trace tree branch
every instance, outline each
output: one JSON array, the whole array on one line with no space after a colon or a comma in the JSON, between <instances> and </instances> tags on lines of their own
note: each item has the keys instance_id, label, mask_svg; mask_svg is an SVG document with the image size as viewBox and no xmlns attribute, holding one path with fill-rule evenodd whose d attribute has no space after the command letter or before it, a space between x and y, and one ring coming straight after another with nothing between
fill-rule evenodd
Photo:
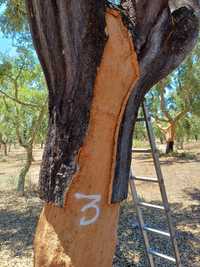
<instances>
[{"instance_id":1,"label":"tree branch","mask_svg":"<svg viewBox=\"0 0 200 267\"><path fill-rule=\"evenodd\" d=\"M38 108L38 105L37 105L30 103L24 102L16 98L9 95L0 89L0 94L1 94L15 102L21 105L22 105L34 108Z\"/></svg>"},{"instance_id":2,"label":"tree branch","mask_svg":"<svg viewBox=\"0 0 200 267\"><path fill-rule=\"evenodd\" d=\"M28 144L24 142L20 134L20 124L19 111L17 106L16 105L15 103L16 112L15 119L15 123L14 121L15 126L16 136L18 141L20 145L26 149L28 145Z\"/></svg>"},{"instance_id":3,"label":"tree branch","mask_svg":"<svg viewBox=\"0 0 200 267\"><path fill-rule=\"evenodd\" d=\"M161 131L162 131L165 135L168 130L170 126L170 125L164 128L161 124L157 123L156 124Z\"/></svg>"},{"instance_id":4,"label":"tree branch","mask_svg":"<svg viewBox=\"0 0 200 267\"><path fill-rule=\"evenodd\" d=\"M182 7L172 13L170 11L168 4L164 1L159 1L137 0L137 24L138 22L137 30L136 41L138 57L140 65L141 77L135 86L129 99L121 126L117 154L117 162L115 170L115 177L113 185L112 203L121 201L127 197L128 191L129 174L132 154L131 151L132 147L132 138L138 111L140 105L143 100L145 95L152 87L154 85L165 77L177 67L194 47L198 39L199 25L199 16L194 8ZM154 5L156 12L150 12ZM149 22L152 26L149 28ZM142 11L144 7L144 14Z\"/></svg>"},{"instance_id":5,"label":"tree branch","mask_svg":"<svg viewBox=\"0 0 200 267\"><path fill-rule=\"evenodd\" d=\"M45 112L47 108L48 98L45 101L45 102L41 108L37 119L35 122L35 123L32 127L33 130L32 131L31 137L29 143L33 144L37 133L41 125L42 121L44 117Z\"/></svg>"},{"instance_id":6,"label":"tree branch","mask_svg":"<svg viewBox=\"0 0 200 267\"><path fill-rule=\"evenodd\" d=\"M167 122L165 123L169 122L169 121L163 118L161 118L157 115L156 114L152 114L152 116L155 120L157 122Z\"/></svg>"},{"instance_id":7,"label":"tree branch","mask_svg":"<svg viewBox=\"0 0 200 267\"><path fill-rule=\"evenodd\" d=\"M184 117L187 112L189 112L189 110L190 109L186 108L184 110L178 113L174 119L174 123L175 123L181 119L183 117Z\"/></svg>"}]
</instances>

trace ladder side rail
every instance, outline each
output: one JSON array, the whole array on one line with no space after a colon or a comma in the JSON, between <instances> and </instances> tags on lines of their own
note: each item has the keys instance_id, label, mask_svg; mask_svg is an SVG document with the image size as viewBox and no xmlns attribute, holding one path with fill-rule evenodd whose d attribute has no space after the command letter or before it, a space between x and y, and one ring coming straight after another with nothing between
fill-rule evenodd
<instances>
[{"instance_id":1,"label":"ladder side rail","mask_svg":"<svg viewBox=\"0 0 200 267\"><path fill-rule=\"evenodd\" d=\"M145 250L149 264L150 267L155 267L154 260L153 256L148 252L151 251L150 245L147 232L144 229L145 226L143 216L142 211L139 206L138 204L139 200L138 199L136 187L135 182L133 178L132 169L130 172L130 186L133 200L135 204L136 211L139 222L139 227L141 231L143 237Z\"/></svg>"},{"instance_id":2,"label":"ladder side rail","mask_svg":"<svg viewBox=\"0 0 200 267\"><path fill-rule=\"evenodd\" d=\"M145 119L145 122L147 130L148 136L152 150L152 155L154 163L157 176L159 181L159 185L162 199L163 200L163 204L165 208L168 225L171 238L171 240L176 260L176 263L177 267L181 267L180 255L179 254L177 242L175 236L175 231L172 222L171 212L170 209L167 195L166 193L164 180L161 168L159 161L159 157L157 149L153 131L152 126L150 120L150 116L147 109L144 102L143 102L142 106Z\"/></svg>"}]
</instances>

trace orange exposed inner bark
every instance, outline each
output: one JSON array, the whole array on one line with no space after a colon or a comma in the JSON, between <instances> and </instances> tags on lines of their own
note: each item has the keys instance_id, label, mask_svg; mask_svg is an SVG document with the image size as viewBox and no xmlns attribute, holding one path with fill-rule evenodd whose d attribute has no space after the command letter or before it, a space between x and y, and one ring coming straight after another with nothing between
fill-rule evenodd
<instances>
[{"instance_id":1,"label":"orange exposed inner bark","mask_svg":"<svg viewBox=\"0 0 200 267\"><path fill-rule=\"evenodd\" d=\"M112 184L113 180L119 127L128 97L135 82L139 76L137 59L134 50L131 39L126 28L123 24L119 12L108 10L106 16L108 39L96 80L88 130L84 143L77 158L79 169L74 177L69 190L66 194L64 208L59 208L50 204L46 204L40 217L35 238L35 266L52 267L63 266L67 267L71 266L76 267L111 267L113 255L115 250L116 234L116 230L118 219L119 204L112 205L109 203L112 190Z\"/></svg>"}]
</instances>

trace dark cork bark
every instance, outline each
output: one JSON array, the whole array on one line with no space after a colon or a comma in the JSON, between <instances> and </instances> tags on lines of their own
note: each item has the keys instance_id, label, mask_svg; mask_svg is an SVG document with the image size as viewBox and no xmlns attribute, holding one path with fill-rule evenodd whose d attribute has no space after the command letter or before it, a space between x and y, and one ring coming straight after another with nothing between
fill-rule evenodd
<instances>
[{"instance_id":1,"label":"dark cork bark","mask_svg":"<svg viewBox=\"0 0 200 267\"><path fill-rule=\"evenodd\" d=\"M34 43L38 55L46 78L49 92L49 123L47 140L44 151L40 175L40 197L48 202L53 202L59 205L63 205L63 198L65 190L69 187L72 177L76 170L75 159L85 136L88 124L94 84L97 68L100 63L106 39L104 28L105 28L105 8L104 1L84 0L75 1L75 0L66 1L62 0L26 0L29 16L29 20Z\"/></svg>"},{"instance_id":2,"label":"dark cork bark","mask_svg":"<svg viewBox=\"0 0 200 267\"><path fill-rule=\"evenodd\" d=\"M64 192L69 188L72 178L78 167L75 162L77 154L83 142L88 126L93 90L97 68L100 64L106 40L105 31L105 2L90 0L26 0L32 34L35 46L46 77L49 93L49 129L42 164L40 176L40 197L48 202L53 202L61 206L63 205ZM198 5L193 6L193 1L189 1L190 7L185 6L171 13L168 0L124 0L122 6L120 7L124 22L132 34L140 66L141 76L134 88L127 105L122 123L118 142L117 159L113 189L112 202L119 202L127 197L129 172L131 159L131 148L133 132L138 109L144 96L149 89L178 66L195 45L198 35L199 23L198 14L194 12ZM174 6L170 0L170 6ZM129 16L125 15L128 11Z\"/></svg>"}]
</instances>

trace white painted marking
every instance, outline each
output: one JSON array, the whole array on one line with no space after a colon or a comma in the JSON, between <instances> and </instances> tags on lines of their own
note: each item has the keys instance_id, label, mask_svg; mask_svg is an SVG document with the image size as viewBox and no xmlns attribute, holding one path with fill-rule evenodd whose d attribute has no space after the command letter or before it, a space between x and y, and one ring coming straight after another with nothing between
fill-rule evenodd
<instances>
[{"instance_id":1,"label":"white painted marking","mask_svg":"<svg viewBox=\"0 0 200 267\"><path fill-rule=\"evenodd\" d=\"M84 226L89 225L95 223L98 218L100 214L100 209L98 205L96 204L99 203L101 200L101 196L100 194L94 195L87 195L80 193L76 193L75 196L78 200L87 199L85 200L90 200L92 201L82 207L81 210L81 212L84 212L91 208L96 210L96 213L94 217L90 219L87 220L85 216L81 218L80 223L81 226Z\"/></svg>"}]
</instances>

